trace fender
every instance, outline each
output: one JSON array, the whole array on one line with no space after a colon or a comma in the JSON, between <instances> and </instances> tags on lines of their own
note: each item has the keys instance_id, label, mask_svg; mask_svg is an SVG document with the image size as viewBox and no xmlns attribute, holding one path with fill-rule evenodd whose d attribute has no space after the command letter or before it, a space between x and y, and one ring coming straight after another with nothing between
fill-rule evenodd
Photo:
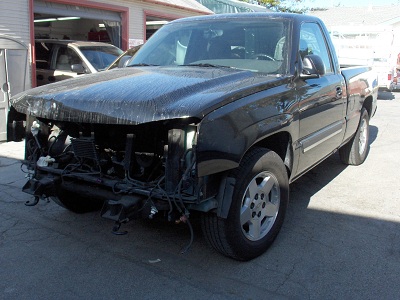
<instances>
[{"instance_id":1,"label":"fender","mask_svg":"<svg viewBox=\"0 0 400 300\"><path fill-rule=\"evenodd\" d=\"M272 88L249 96L224 106L214 111L205 117L199 125L198 129L197 148L197 171L199 177L217 173L236 168L244 155L253 145L271 135L281 131L289 131L291 135L295 135L293 139L296 140L297 132L289 126L295 121L296 109L296 98L285 85Z\"/></svg>"}]
</instances>

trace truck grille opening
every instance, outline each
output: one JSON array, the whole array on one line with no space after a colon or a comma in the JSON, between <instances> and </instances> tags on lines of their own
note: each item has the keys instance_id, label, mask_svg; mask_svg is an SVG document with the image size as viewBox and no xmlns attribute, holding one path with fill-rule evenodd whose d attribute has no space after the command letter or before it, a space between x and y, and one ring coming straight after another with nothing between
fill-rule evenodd
<instances>
[{"instance_id":1,"label":"truck grille opening","mask_svg":"<svg viewBox=\"0 0 400 300\"><path fill-rule=\"evenodd\" d=\"M95 144L93 139L91 138L81 138L77 139L73 139L71 140L72 148L74 153L77 158L91 159L95 161L98 161L98 155L97 153Z\"/></svg>"}]
</instances>

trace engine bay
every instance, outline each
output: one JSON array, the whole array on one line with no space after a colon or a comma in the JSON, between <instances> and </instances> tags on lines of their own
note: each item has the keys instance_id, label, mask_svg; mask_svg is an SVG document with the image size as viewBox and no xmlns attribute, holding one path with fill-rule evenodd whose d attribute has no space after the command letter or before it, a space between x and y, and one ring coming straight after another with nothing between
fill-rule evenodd
<instances>
[{"instance_id":1,"label":"engine bay","mask_svg":"<svg viewBox=\"0 0 400 300\"><path fill-rule=\"evenodd\" d=\"M26 160L24 161L29 179L22 190L35 196L35 201L29 205L34 205L42 198L50 198L66 208L76 212L85 212L87 204L91 201L97 204L96 208L102 207L102 216L114 220L119 225L135 217L146 217L151 218L160 211L170 220L182 218L187 219L190 210L209 210L216 207L214 195L210 197L205 191L204 178L198 178L196 172L196 147L197 127L191 119L184 122L178 120L148 123L134 126L94 124L80 124L65 122L53 122L42 119L32 122L31 133L26 141Z\"/></svg>"}]
</instances>

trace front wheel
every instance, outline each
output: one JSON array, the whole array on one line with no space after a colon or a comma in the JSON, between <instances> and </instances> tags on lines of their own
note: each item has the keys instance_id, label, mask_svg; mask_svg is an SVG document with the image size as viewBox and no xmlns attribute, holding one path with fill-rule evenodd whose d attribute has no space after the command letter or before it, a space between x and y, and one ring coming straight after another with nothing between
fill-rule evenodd
<instances>
[{"instance_id":1,"label":"front wheel","mask_svg":"<svg viewBox=\"0 0 400 300\"><path fill-rule=\"evenodd\" d=\"M361 116L359 124L356 132L353 138L346 144L339 149L339 153L341 161L345 164L352 165L358 165L362 164L365 160L367 156L369 147L369 116L367 111L364 107L361 112Z\"/></svg>"},{"instance_id":2,"label":"front wheel","mask_svg":"<svg viewBox=\"0 0 400 300\"><path fill-rule=\"evenodd\" d=\"M206 238L215 249L224 255L239 260L250 260L264 253L273 242L281 229L289 199L289 186L287 173L281 158L275 152L260 148L255 148L248 153L241 163L239 167L232 172L231 176L236 179L230 211L226 220L213 213L203 214L202 227Z\"/></svg>"}]
</instances>

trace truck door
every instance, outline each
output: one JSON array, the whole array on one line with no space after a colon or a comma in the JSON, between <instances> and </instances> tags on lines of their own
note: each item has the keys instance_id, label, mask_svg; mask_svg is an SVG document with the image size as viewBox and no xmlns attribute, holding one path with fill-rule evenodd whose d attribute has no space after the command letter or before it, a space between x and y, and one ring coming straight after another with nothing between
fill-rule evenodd
<instances>
[{"instance_id":1,"label":"truck door","mask_svg":"<svg viewBox=\"0 0 400 300\"><path fill-rule=\"evenodd\" d=\"M53 44L41 41L35 43L35 48L36 58L35 56L36 64L36 78L37 86L44 85L55 81L53 74L52 67Z\"/></svg>"},{"instance_id":2,"label":"truck door","mask_svg":"<svg viewBox=\"0 0 400 300\"><path fill-rule=\"evenodd\" d=\"M314 54L320 56L324 63L326 71L325 75L312 79L305 79L299 78L297 82L297 94L299 98L299 142L297 146L299 149L299 163L297 171L302 172L331 153L333 150L339 146L343 138L345 126L345 93L344 80L341 74L333 67L332 58L325 37L321 28L317 23L305 23L301 25L299 48L299 55L301 60L305 55Z\"/></svg>"},{"instance_id":3,"label":"truck door","mask_svg":"<svg viewBox=\"0 0 400 300\"><path fill-rule=\"evenodd\" d=\"M73 64L83 64L82 61L73 49L70 48L65 45L59 45L54 52L55 57L54 62L55 63L54 68L53 78L56 82L78 76L78 73L74 72L71 68Z\"/></svg>"},{"instance_id":4,"label":"truck door","mask_svg":"<svg viewBox=\"0 0 400 300\"><path fill-rule=\"evenodd\" d=\"M76 53L66 45L53 43L50 41L40 41L35 43L36 53L36 71L37 85L39 86L67 79L78 76L78 74L70 69L73 64L82 63L82 61Z\"/></svg>"}]
</instances>

